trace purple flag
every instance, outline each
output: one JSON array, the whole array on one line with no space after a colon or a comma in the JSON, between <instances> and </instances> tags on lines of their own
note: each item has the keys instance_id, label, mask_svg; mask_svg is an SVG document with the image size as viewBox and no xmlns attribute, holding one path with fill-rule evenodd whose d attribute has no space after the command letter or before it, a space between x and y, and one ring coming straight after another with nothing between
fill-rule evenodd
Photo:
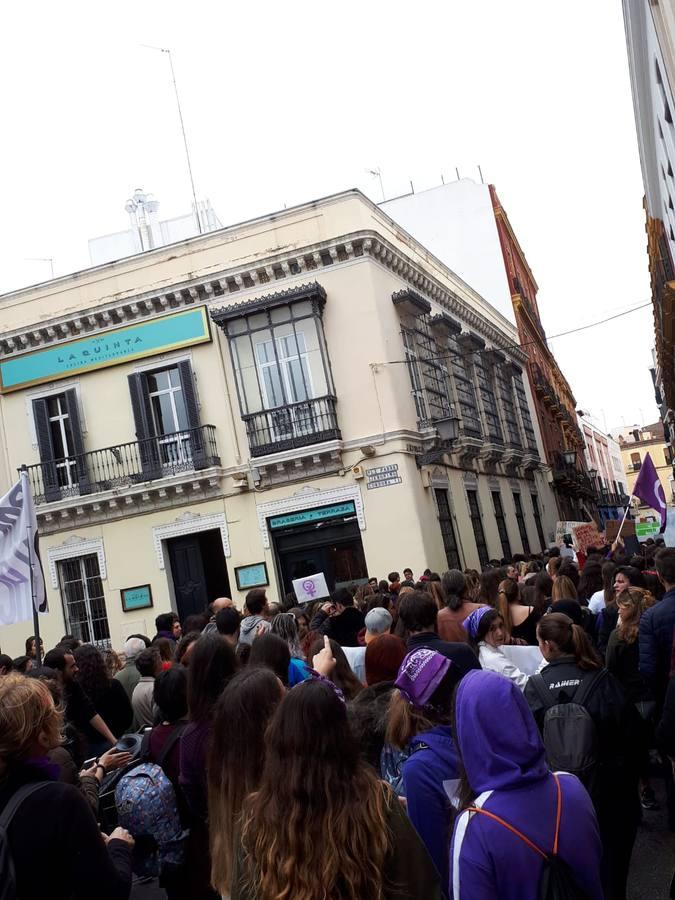
<instances>
[{"instance_id":1,"label":"purple flag","mask_svg":"<svg viewBox=\"0 0 675 900\"><path fill-rule=\"evenodd\" d=\"M633 495L660 514L661 520L661 531L665 530L667 517L667 509L664 491L649 453L646 453L641 466L640 471L632 491Z\"/></svg>"}]
</instances>

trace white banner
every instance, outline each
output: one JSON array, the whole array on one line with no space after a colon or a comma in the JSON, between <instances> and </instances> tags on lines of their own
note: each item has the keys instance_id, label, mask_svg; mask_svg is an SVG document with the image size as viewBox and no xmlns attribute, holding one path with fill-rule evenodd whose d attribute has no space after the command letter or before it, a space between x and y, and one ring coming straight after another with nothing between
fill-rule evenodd
<instances>
[{"instance_id":1,"label":"white banner","mask_svg":"<svg viewBox=\"0 0 675 900\"><path fill-rule=\"evenodd\" d=\"M537 672L538 670L545 662L544 658L541 653L538 646L503 645L501 648L509 660L526 675L531 675Z\"/></svg>"},{"instance_id":2,"label":"white banner","mask_svg":"<svg viewBox=\"0 0 675 900\"><path fill-rule=\"evenodd\" d=\"M24 470L20 479L0 501L0 626L33 620L33 596L38 612L47 612L47 607L44 578L38 553L37 521L27 474ZM31 563L33 576L31 587Z\"/></svg>"}]
</instances>

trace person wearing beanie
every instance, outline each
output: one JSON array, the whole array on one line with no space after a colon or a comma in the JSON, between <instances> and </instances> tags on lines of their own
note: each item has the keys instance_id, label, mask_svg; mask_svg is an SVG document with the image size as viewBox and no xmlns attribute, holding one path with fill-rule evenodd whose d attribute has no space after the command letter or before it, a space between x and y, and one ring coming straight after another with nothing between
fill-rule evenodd
<instances>
[{"instance_id":1,"label":"person wearing beanie","mask_svg":"<svg viewBox=\"0 0 675 900\"><path fill-rule=\"evenodd\" d=\"M443 782L459 779L458 757L451 728L451 702L453 693L463 674L459 667L444 655L428 648L418 648L407 654L400 667L389 709L386 736L386 742L408 756L402 764L402 793L406 800L409 817L428 851L440 876L444 893L446 897L449 875L448 840L452 818L451 805Z\"/></svg>"},{"instance_id":2,"label":"person wearing beanie","mask_svg":"<svg viewBox=\"0 0 675 900\"><path fill-rule=\"evenodd\" d=\"M366 646L353 647L344 646L343 650L353 672L363 684L366 680L365 663L366 647L373 640L383 634L388 634L393 623L393 619L389 611L382 607L375 607L365 615L365 633L364 638Z\"/></svg>"}]
</instances>

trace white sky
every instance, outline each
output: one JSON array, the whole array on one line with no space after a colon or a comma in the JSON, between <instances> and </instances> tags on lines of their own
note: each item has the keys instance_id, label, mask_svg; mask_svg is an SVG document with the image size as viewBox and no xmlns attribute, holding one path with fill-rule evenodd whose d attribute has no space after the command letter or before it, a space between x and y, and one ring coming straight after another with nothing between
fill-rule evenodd
<instances>
[{"instance_id":1,"label":"white sky","mask_svg":"<svg viewBox=\"0 0 675 900\"><path fill-rule=\"evenodd\" d=\"M26 2L4 9L0 59L2 131L0 170L4 214L0 223L0 290L49 278L49 263L28 261L28 257L53 257L57 276L88 265L87 238L128 227L123 204L137 186L156 194L163 219L189 211L191 200L167 57L140 44L172 47L199 197L208 196L224 225L355 186L379 202L379 185L365 169L381 167L387 197L432 186L456 174L477 178L476 163L498 191L540 286L539 303L545 328L552 335L648 301L649 289L641 178L619 0L577 0L555 5L538 0L346 1L334 6L301 1L232 3L119 0L113 4ZM606 428L657 419L649 371L654 331L649 307L577 336L556 339L551 345L582 409L590 410Z\"/></svg>"}]
</instances>

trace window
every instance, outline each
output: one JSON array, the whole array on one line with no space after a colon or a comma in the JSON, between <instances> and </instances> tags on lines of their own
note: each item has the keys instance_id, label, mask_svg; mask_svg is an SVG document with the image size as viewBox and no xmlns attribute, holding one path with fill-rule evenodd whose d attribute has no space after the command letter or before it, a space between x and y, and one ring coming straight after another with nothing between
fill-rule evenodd
<instances>
[{"instance_id":1,"label":"window","mask_svg":"<svg viewBox=\"0 0 675 900\"><path fill-rule=\"evenodd\" d=\"M104 596L97 555L93 554L60 561L58 565L59 581L66 625L66 631L86 643L93 643L100 647L110 647L110 634Z\"/></svg>"},{"instance_id":2,"label":"window","mask_svg":"<svg viewBox=\"0 0 675 900\"><path fill-rule=\"evenodd\" d=\"M451 369L456 388L459 403L462 429L467 434L478 438L482 437L482 429L475 390L468 361L471 352L461 346L456 335L449 339L448 345L451 364Z\"/></svg>"},{"instance_id":3,"label":"window","mask_svg":"<svg viewBox=\"0 0 675 900\"><path fill-rule=\"evenodd\" d=\"M513 379L515 387L515 391L522 424L525 438L525 444L528 449L538 456L538 452L536 438L528 403L522 376L522 372L516 371Z\"/></svg>"},{"instance_id":4,"label":"window","mask_svg":"<svg viewBox=\"0 0 675 900\"><path fill-rule=\"evenodd\" d=\"M486 365L486 358L479 352L474 355L474 370L476 375L480 397L482 404L488 438L500 444L504 442L504 437L496 401L494 387L490 373Z\"/></svg>"},{"instance_id":5,"label":"window","mask_svg":"<svg viewBox=\"0 0 675 900\"><path fill-rule=\"evenodd\" d=\"M673 463L672 449L669 445L664 448L664 455L665 463L668 467Z\"/></svg>"},{"instance_id":6,"label":"window","mask_svg":"<svg viewBox=\"0 0 675 900\"><path fill-rule=\"evenodd\" d=\"M510 371L503 365L496 368L496 382L503 419L506 429L506 434L508 443L513 446L518 448L522 448L522 443L516 408L514 400L514 393Z\"/></svg>"},{"instance_id":7,"label":"window","mask_svg":"<svg viewBox=\"0 0 675 900\"><path fill-rule=\"evenodd\" d=\"M545 550L546 544L542 524L537 494L531 494L534 519L541 550Z\"/></svg>"},{"instance_id":8,"label":"window","mask_svg":"<svg viewBox=\"0 0 675 900\"><path fill-rule=\"evenodd\" d=\"M435 489L435 494L438 512L439 523L448 566L449 569L461 569L461 563L448 498L447 491L443 489Z\"/></svg>"},{"instance_id":9,"label":"window","mask_svg":"<svg viewBox=\"0 0 675 900\"><path fill-rule=\"evenodd\" d=\"M425 422L428 419L421 376L415 345L415 337L414 332L408 329L403 329L402 333L405 357L412 388L412 394L416 409L417 419Z\"/></svg>"},{"instance_id":10,"label":"window","mask_svg":"<svg viewBox=\"0 0 675 900\"><path fill-rule=\"evenodd\" d=\"M87 467L76 391L72 389L32 401L32 406L40 459L39 483L34 486L34 494L48 502L56 500L65 495L86 493L88 483Z\"/></svg>"},{"instance_id":11,"label":"window","mask_svg":"<svg viewBox=\"0 0 675 900\"><path fill-rule=\"evenodd\" d=\"M471 520L478 553L479 561L482 568L486 568L489 563L489 557L483 528L481 514L476 490L466 490Z\"/></svg>"},{"instance_id":12,"label":"window","mask_svg":"<svg viewBox=\"0 0 675 900\"><path fill-rule=\"evenodd\" d=\"M520 494L514 492L513 497L515 508L518 527L524 554L530 554L530 548L521 500Z\"/></svg>"},{"instance_id":13,"label":"window","mask_svg":"<svg viewBox=\"0 0 675 900\"><path fill-rule=\"evenodd\" d=\"M505 519L500 491L493 491L492 496L496 522L502 549L502 556L509 561L512 557L512 553Z\"/></svg>"},{"instance_id":14,"label":"window","mask_svg":"<svg viewBox=\"0 0 675 900\"><path fill-rule=\"evenodd\" d=\"M192 452L187 414L178 367L172 367L147 374L148 395L152 412L153 433L157 437L161 464L169 467L179 462L188 462L191 458Z\"/></svg>"},{"instance_id":15,"label":"window","mask_svg":"<svg viewBox=\"0 0 675 900\"><path fill-rule=\"evenodd\" d=\"M495 520L497 524L497 529L502 547L502 556L506 559L511 559L511 544L509 540L509 534L506 528L506 520L504 517L504 508L502 505L502 494L498 491L492 491L492 501L495 511Z\"/></svg>"},{"instance_id":16,"label":"window","mask_svg":"<svg viewBox=\"0 0 675 900\"><path fill-rule=\"evenodd\" d=\"M638 471L641 467L641 460L639 452L631 452L631 467L634 471Z\"/></svg>"}]
</instances>

